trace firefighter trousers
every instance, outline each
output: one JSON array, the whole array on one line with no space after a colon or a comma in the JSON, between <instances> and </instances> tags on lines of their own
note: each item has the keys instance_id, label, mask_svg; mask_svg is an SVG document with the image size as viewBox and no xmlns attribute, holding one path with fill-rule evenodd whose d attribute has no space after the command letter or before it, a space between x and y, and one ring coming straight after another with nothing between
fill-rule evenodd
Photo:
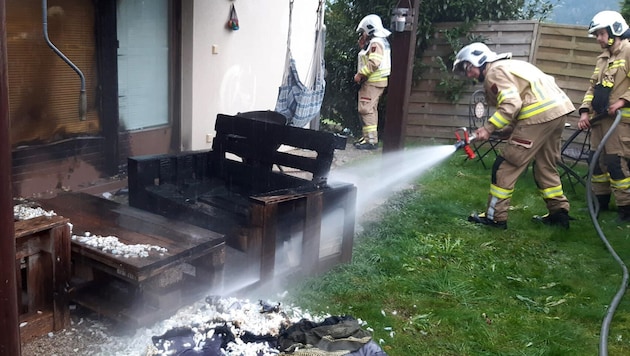
<instances>
[{"instance_id":1,"label":"firefighter trousers","mask_svg":"<svg viewBox=\"0 0 630 356\"><path fill-rule=\"evenodd\" d=\"M495 161L492 170L491 186L487 208L487 217L495 221L507 221L510 202L515 185L518 179L527 168L531 160L535 161L534 178L538 188L545 202L550 214L562 210L569 211L570 206L568 200L563 193L561 181L556 166L560 156L560 150L561 136L565 126L566 115L557 119L542 123L530 125L517 124L505 147Z\"/></svg>"},{"instance_id":2,"label":"firefighter trousers","mask_svg":"<svg viewBox=\"0 0 630 356\"><path fill-rule=\"evenodd\" d=\"M384 91L385 87L380 87L364 82L361 87L358 94L358 113L360 114L362 121L362 128L363 138L369 143L374 144L378 143L378 106L379 100Z\"/></svg>"},{"instance_id":3,"label":"firefighter trousers","mask_svg":"<svg viewBox=\"0 0 630 356\"><path fill-rule=\"evenodd\" d=\"M630 123L622 121L618 125L613 133L606 142L593 173L591 182L593 192L596 196L613 194L617 206L630 206L630 169L629 165L630 153ZM598 147L603 138L612 126L613 121L612 116L601 120L596 124L592 126L591 133L591 148L594 150Z\"/></svg>"}]
</instances>

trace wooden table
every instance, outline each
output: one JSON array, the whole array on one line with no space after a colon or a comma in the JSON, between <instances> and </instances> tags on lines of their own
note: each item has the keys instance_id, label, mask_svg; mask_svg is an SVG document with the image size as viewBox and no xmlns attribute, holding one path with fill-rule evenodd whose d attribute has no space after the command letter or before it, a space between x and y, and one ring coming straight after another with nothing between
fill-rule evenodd
<instances>
[{"instance_id":1,"label":"wooden table","mask_svg":"<svg viewBox=\"0 0 630 356\"><path fill-rule=\"evenodd\" d=\"M148 257L126 257L106 252L73 239L71 243L72 258L77 289L72 298L76 302L102 314L134 326L144 325L169 315L186 303L194 301L221 281L225 256L225 242L223 236L212 231L157 215L106 199L83 193L71 193L40 201L41 207L69 218L73 228L72 234L80 236L87 232L93 235L117 237L120 242L127 245L144 244L166 248L165 253L151 252Z\"/></svg>"}]
</instances>

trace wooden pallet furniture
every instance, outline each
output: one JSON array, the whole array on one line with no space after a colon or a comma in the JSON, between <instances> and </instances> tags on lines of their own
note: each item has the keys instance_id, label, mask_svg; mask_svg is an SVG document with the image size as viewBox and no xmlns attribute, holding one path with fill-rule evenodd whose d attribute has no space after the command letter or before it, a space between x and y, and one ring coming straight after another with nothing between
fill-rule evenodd
<instances>
[{"instance_id":1,"label":"wooden pallet furniture","mask_svg":"<svg viewBox=\"0 0 630 356\"><path fill-rule=\"evenodd\" d=\"M62 330L70 325L69 306L69 286L71 270L70 249L70 228L68 224L68 219L61 216L47 217L42 216L31 219L15 221L14 225L16 244L16 256L20 334L21 341L26 342L50 332Z\"/></svg>"},{"instance_id":2,"label":"wooden pallet furniture","mask_svg":"<svg viewBox=\"0 0 630 356\"><path fill-rule=\"evenodd\" d=\"M148 257L128 257L113 254L75 239L71 240L71 252L73 267L73 287L72 300L81 305L130 327L135 327L155 322L171 315L179 308L202 297L220 285L225 261L225 239L221 234L179 221L170 219L106 199L84 193L67 193L49 199L38 201L43 208L68 217L73 227L73 235L81 236L87 233L102 236L113 236L126 245L144 244L166 248L166 253L151 252Z\"/></svg>"},{"instance_id":3,"label":"wooden pallet furniture","mask_svg":"<svg viewBox=\"0 0 630 356\"><path fill-rule=\"evenodd\" d=\"M247 253L248 263L259 263L260 279L264 280L274 276L277 262L276 255L279 246L296 234L301 236L301 255L299 268L306 273L319 273L339 263L347 262L351 259L355 220L356 188L352 183L329 182L327 178L336 149L345 149L346 138L328 133L287 126L253 116L233 116L218 114L212 150L185 152L178 154L129 157L128 164L129 204L133 206L175 219L184 221L225 234L227 244ZM339 227L335 233L322 234L322 219L333 213L338 214ZM336 248L327 249L330 240L322 239L323 235L333 238ZM294 150L279 150L282 145L289 146Z\"/></svg>"}]
</instances>

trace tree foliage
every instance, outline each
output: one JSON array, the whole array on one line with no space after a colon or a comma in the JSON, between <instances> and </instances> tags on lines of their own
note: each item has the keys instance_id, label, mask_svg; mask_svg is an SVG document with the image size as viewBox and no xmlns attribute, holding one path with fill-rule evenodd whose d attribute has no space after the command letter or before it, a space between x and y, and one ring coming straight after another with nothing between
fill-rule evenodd
<instances>
[{"instance_id":1,"label":"tree foliage","mask_svg":"<svg viewBox=\"0 0 630 356\"><path fill-rule=\"evenodd\" d=\"M360 119L356 111L357 105L357 86L352 80L356 71L358 50L356 28L361 18L368 14L376 14L380 16L385 27L389 28L392 9L402 2L401 7L408 7L406 0L327 0L325 19L327 30L325 56L327 71L326 93L322 107L322 118L332 120L356 133L360 132ZM538 19L542 20L550 13L552 6L549 0L421 0L418 22L416 50L416 63L414 67L414 78L421 75L420 57L434 35L434 22L461 22L468 28L476 22L486 20Z\"/></svg>"},{"instance_id":2,"label":"tree foliage","mask_svg":"<svg viewBox=\"0 0 630 356\"><path fill-rule=\"evenodd\" d=\"M630 20L630 0L624 0L620 2L620 6L621 8L620 12L627 22L629 18Z\"/></svg>"}]
</instances>

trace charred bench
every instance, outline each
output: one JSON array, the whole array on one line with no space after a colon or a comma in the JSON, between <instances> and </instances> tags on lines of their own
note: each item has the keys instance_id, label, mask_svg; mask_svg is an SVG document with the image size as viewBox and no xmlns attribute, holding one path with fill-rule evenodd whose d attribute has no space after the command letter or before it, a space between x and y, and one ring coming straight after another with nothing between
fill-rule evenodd
<instances>
[{"instance_id":1,"label":"charred bench","mask_svg":"<svg viewBox=\"0 0 630 356\"><path fill-rule=\"evenodd\" d=\"M14 225L16 244L17 275L20 330L21 341L26 342L36 337L55 331L62 330L70 325L70 319L68 306L69 298L68 286L70 281L71 264L70 259L70 236L68 220L61 216L46 217L42 216L27 220L15 221Z\"/></svg>"},{"instance_id":2,"label":"charred bench","mask_svg":"<svg viewBox=\"0 0 630 356\"><path fill-rule=\"evenodd\" d=\"M170 219L106 199L84 193L68 193L38 202L42 207L69 218L74 236L83 236L87 233L104 237L116 237L122 246L143 245L163 248L167 251L150 251L146 257L115 254L96 245L73 238L70 244L73 274L71 299L78 304L131 327L146 325L171 315L179 308L202 297L221 282L225 255L225 241L223 236L214 232Z\"/></svg>"},{"instance_id":3,"label":"charred bench","mask_svg":"<svg viewBox=\"0 0 630 356\"><path fill-rule=\"evenodd\" d=\"M301 237L301 253L298 267L305 273L319 273L336 264L350 261L355 220L356 186L346 183L333 183L326 181L336 149L345 149L346 138L332 134L277 124L263 118L224 115L218 114L212 150L186 152L178 154L132 157L128 159L129 203L133 206L224 234L228 245L245 252L248 260L242 263L259 263L261 281L275 275L277 246L296 236ZM337 226L321 222L332 217ZM281 144L295 149L282 151Z\"/></svg>"}]
</instances>

